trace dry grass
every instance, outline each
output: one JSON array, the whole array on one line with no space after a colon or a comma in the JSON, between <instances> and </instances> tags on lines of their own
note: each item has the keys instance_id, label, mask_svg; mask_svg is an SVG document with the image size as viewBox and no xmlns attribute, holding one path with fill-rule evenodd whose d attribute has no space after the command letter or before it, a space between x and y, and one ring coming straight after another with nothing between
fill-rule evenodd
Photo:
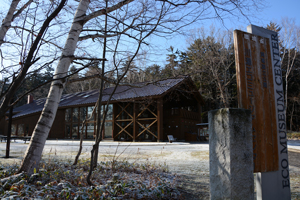
<instances>
[{"instance_id":1,"label":"dry grass","mask_svg":"<svg viewBox=\"0 0 300 200\"><path fill-rule=\"evenodd\" d=\"M292 199L299 200L300 200L300 172L294 172L290 174L291 189Z\"/></svg>"},{"instance_id":2,"label":"dry grass","mask_svg":"<svg viewBox=\"0 0 300 200\"><path fill-rule=\"evenodd\" d=\"M197 159L203 160L207 160L208 162L209 158L209 152L207 151L193 151L192 153L191 151L191 156Z\"/></svg>"},{"instance_id":3,"label":"dry grass","mask_svg":"<svg viewBox=\"0 0 300 200\"><path fill-rule=\"evenodd\" d=\"M287 136L288 140L300 140L300 132L289 132L291 133L287 133Z\"/></svg>"}]
</instances>

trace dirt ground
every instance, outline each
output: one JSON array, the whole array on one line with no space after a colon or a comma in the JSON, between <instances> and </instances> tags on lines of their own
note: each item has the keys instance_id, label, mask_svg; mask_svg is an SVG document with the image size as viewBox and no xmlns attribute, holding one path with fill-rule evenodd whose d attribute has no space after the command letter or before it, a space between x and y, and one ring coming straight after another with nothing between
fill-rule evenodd
<instances>
[{"instance_id":1,"label":"dirt ground","mask_svg":"<svg viewBox=\"0 0 300 200\"><path fill-rule=\"evenodd\" d=\"M124 159L136 162L151 162L157 164L164 164L168 165L170 171L179 175L181 183L180 189L186 200L209 199L210 195L209 186L209 158L208 143L202 143L200 144L171 144L159 145L147 144L137 145L133 144L127 149L123 146L119 146L119 152L123 152L119 159ZM294 149L289 147L289 155L290 175L292 199L300 199L300 149ZM78 147L77 142L66 142L62 144L61 142L50 141L43 153L44 158L58 157L62 159L75 157ZM16 159L0 159L0 162L6 162L10 160L12 162L20 162L27 147L27 144L19 143L13 143L11 154ZM100 149L100 160L109 160L114 157L116 150L116 144L111 145L105 144ZM90 153L90 144L86 144L81 157L89 157ZM4 156L5 148L4 142L0 146L0 150L1 156Z\"/></svg>"},{"instance_id":2,"label":"dirt ground","mask_svg":"<svg viewBox=\"0 0 300 200\"><path fill-rule=\"evenodd\" d=\"M198 176L194 174L184 174L186 175L181 175L182 179L182 191L184 194L186 199L191 200L206 200L210 199L209 184L209 174L205 176ZM290 175L291 187L292 199L299 200L300 200L300 150L293 149L289 149L289 157Z\"/></svg>"}]
</instances>

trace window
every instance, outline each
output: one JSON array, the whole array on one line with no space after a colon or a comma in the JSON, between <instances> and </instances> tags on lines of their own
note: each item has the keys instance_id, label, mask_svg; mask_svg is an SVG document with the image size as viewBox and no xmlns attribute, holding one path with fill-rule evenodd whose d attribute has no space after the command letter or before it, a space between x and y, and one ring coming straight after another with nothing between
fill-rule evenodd
<instances>
[{"instance_id":1,"label":"window","mask_svg":"<svg viewBox=\"0 0 300 200\"><path fill-rule=\"evenodd\" d=\"M91 107L87 107L87 113L88 111L87 115L89 119L90 117L92 118L88 120L90 121L94 121L95 120L94 115L91 117L94 107L95 106L89 106Z\"/></svg>"},{"instance_id":2,"label":"window","mask_svg":"<svg viewBox=\"0 0 300 200\"><path fill-rule=\"evenodd\" d=\"M85 107L80 107L80 122L82 122L86 119L87 115L87 108Z\"/></svg>"},{"instance_id":3,"label":"window","mask_svg":"<svg viewBox=\"0 0 300 200\"><path fill-rule=\"evenodd\" d=\"M78 124L73 124L72 129L72 137L73 139L77 139L78 137Z\"/></svg>"},{"instance_id":4,"label":"window","mask_svg":"<svg viewBox=\"0 0 300 200\"><path fill-rule=\"evenodd\" d=\"M79 109L77 108L73 108L73 114L72 112L73 116L72 114L73 118L73 123L74 123L78 122L79 114Z\"/></svg>"},{"instance_id":5,"label":"window","mask_svg":"<svg viewBox=\"0 0 300 200\"><path fill-rule=\"evenodd\" d=\"M87 138L89 139L93 139L94 137L95 128L94 123L88 123L87 126Z\"/></svg>"},{"instance_id":6,"label":"window","mask_svg":"<svg viewBox=\"0 0 300 200\"><path fill-rule=\"evenodd\" d=\"M84 127L84 138L93 139L95 134L96 128L96 113L92 114L94 107L95 106L87 106L89 107L85 107L67 108L65 111L65 138L72 138L76 139L80 137L82 125L83 121L87 118L88 119ZM112 132L113 122L112 124L113 116L113 106L111 103L108 107L107 117L106 120L104 132L104 137L112 137ZM101 106L101 112L103 113L105 106Z\"/></svg>"},{"instance_id":7,"label":"window","mask_svg":"<svg viewBox=\"0 0 300 200\"><path fill-rule=\"evenodd\" d=\"M11 136L16 136L17 129L17 125L16 124L12 124L11 129Z\"/></svg>"},{"instance_id":8,"label":"window","mask_svg":"<svg viewBox=\"0 0 300 200\"><path fill-rule=\"evenodd\" d=\"M65 129L66 133L65 138L71 138L71 129L69 124L66 125L66 131Z\"/></svg>"},{"instance_id":9,"label":"window","mask_svg":"<svg viewBox=\"0 0 300 200\"><path fill-rule=\"evenodd\" d=\"M114 105L110 104L108 106L107 116L106 114L106 120L112 120L113 116L113 106ZM103 108L104 109L105 109L104 105Z\"/></svg>"},{"instance_id":10,"label":"window","mask_svg":"<svg viewBox=\"0 0 300 200\"><path fill-rule=\"evenodd\" d=\"M70 122L71 120L71 115L72 117L71 112L72 111L71 108L67 108L69 109L66 109L65 114L65 120L66 122Z\"/></svg>"},{"instance_id":11,"label":"window","mask_svg":"<svg viewBox=\"0 0 300 200\"><path fill-rule=\"evenodd\" d=\"M18 124L18 133L17 131L18 136L24 136L24 124Z\"/></svg>"},{"instance_id":12,"label":"window","mask_svg":"<svg viewBox=\"0 0 300 200\"><path fill-rule=\"evenodd\" d=\"M107 138L111 138L112 136L112 129L113 125L112 122L105 122L105 137Z\"/></svg>"}]
</instances>

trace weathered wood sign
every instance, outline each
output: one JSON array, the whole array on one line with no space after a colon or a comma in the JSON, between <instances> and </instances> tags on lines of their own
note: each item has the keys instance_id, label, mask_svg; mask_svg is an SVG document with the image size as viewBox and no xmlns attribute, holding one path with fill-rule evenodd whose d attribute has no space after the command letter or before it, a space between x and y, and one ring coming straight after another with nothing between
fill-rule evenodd
<instances>
[{"instance_id":1,"label":"weathered wood sign","mask_svg":"<svg viewBox=\"0 0 300 200\"><path fill-rule=\"evenodd\" d=\"M234 41L236 66L238 97L239 107L251 110L252 118L253 148L254 172L264 172L275 171L279 169L278 154L277 129L276 120L276 113L274 87L272 65L269 39L241 31L235 30L234 33Z\"/></svg>"}]
</instances>

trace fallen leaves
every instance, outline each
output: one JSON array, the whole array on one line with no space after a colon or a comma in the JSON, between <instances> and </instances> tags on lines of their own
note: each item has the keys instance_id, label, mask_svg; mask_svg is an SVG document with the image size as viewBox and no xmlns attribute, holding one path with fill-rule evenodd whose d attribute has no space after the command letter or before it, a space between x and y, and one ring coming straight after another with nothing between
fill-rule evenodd
<instances>
[{"instance_id":1,"label":"fallen leaves","mask_svg":"<svg viewBox=\"0 0 300 200\"><path fill-rule=\"evenodd\" d=\"M69 162L57 160L50 160L40 162L40 170L30 176L24 174L14 175L18 169L17 165L1 165L0 176L1 180L0 193L0 198L41 199L181 199L181 195L177 187L178 185L177 176L168 172L166 166L161 166L151 165L147 163L140 164L136 163L130 163L127 161L118 161L113 163L109 161L105 162L100 162L93 173L92 180L95 186L89 186L86 181L86 176L88 172L85 170L89 165L89 160L81 160L75 167Z\"/></svg>"}]
</instances>

